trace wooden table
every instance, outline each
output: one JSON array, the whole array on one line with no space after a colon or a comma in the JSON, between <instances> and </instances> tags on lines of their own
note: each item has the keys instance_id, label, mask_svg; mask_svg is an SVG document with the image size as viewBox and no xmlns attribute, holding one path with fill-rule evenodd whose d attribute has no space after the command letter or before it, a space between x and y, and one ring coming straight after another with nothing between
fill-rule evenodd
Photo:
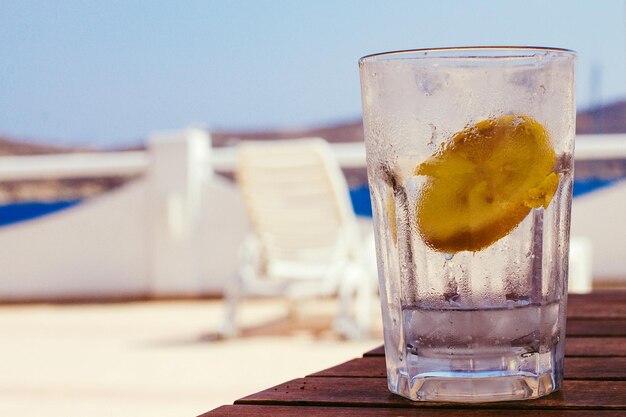
<instances>
[{"instance_id":1,"label":"wooden table","mask_svg":"<svg viewBox=\"0 0 626 417\"><path fill-rule=\"evenodd\" d=\"M568 306L565 372L565 380L561 391L536 400L478 404L466 404L423 402L412 402L389 392L387 388L384 354L382 346L366 353L361 357L305 377L293 380L237 400L233 405L221 407L202 415L208 417L233 416L268 416L297 417L318 416L339 417L410 416L439 417L518 416L527 417L626 417L626 291L614 291L570 296Z\"/></svg>"}]
</instances>

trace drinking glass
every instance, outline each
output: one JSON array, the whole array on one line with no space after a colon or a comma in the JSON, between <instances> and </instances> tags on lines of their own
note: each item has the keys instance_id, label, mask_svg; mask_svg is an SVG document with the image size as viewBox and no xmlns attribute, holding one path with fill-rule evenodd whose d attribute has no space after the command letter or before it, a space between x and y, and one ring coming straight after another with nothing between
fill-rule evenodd
<instances>
[{"instance_id":1,"label":"drinking glass","mask_svg":"<svg viewBox=\"0 0 626 417\"><path fill-rule=\"evenodd\" d=\"M391 392L418 401L486 402L537 398L559 389L562 385L566 310L570 217L573 177L573 142L575 131L574 85L576 54L569 50L539 47L467 47L391 52L366 56L359 60L369 183L373 207L388 383Z\"/></svg>"}]
</instances>

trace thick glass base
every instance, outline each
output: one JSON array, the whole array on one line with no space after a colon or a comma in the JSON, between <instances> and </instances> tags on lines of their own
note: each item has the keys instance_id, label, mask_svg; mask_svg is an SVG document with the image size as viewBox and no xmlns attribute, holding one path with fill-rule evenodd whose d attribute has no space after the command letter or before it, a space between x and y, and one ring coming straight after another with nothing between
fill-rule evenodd
<instances>
[{"instance_id":1,"label":"thick glass base","mask_svg":"<svg viewBox=\"0 0 626 417\"><path fill-rule=\"evenodd\" d=\"M389 383L392 392L415 401L470 402L489 402L531 399L541 397L559 389L562 381L561 361L554 361L553 352L527 354L520 356L502 356L498 358L467 358L432 358L407 357L409 373L400 372L395 384Z\"/></svg>"}]
</instances>

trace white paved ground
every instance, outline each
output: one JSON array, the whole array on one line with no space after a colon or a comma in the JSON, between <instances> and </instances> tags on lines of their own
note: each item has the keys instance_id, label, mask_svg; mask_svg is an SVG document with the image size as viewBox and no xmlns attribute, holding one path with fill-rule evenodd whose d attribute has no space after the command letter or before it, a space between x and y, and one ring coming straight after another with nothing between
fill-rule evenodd
<instances>
[{"instance_id":1,"label":"white paved ground","mask_svg":"<svg viewBox=\"0 0 626 417\"><path fill-rule=\"evenodd\" d=\"M223 404L230 404L236 399L279 383L311 373L361 355L365 351L383 343L379 325L371 337L360 341L341 341L329 328L335 304L329 301L305 303L297 320L279 320L286 311L281 300L249 301L243 307L243 321L248 329L240 338L228 341L214 340L211 334L217 327L222 304L217 300L121 303L112 304L0 306L0 416L40 417L109 416L195 416Z\"/></svg>"}]
</instances>

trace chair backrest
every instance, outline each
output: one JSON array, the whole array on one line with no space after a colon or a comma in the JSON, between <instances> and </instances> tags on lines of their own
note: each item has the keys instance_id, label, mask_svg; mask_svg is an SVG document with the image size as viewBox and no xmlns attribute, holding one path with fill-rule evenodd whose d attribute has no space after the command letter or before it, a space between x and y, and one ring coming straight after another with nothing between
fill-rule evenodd
<instances>
[{"instance_id":1,"label":"chair backrest","mask_svg":"<svg viewBox=\"0 0 626 417\"><path fill-rule=\"evenodd\" d=\"M238 156L237 179L241 187L247 212L254 231L259 241L265 262L286 261L318 263L331 261L351 250L351 239L355 239L355 216L351 206L346 180L327 142L318 138L307 139L243 142L239 145Z\"/></svg>"}]
</instances>

